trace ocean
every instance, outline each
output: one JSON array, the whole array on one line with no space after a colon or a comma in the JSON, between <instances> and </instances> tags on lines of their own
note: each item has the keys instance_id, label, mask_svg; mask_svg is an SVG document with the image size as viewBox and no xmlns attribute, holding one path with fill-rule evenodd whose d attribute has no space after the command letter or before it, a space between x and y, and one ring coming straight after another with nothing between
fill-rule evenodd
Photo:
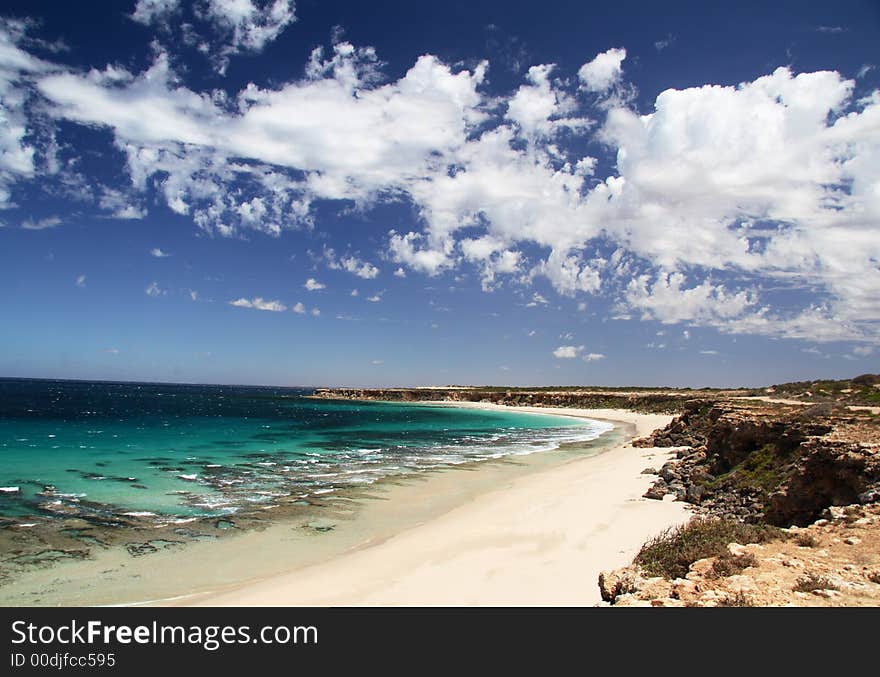
<instances>
[{"instance_id":1,"label":"ocean","mask_svg":"<svg viewBox=\"0 0 880 677\"><path fill-rule=\"evenodd\" d=\"M223 518L284 504L308 504L316 499L369 485L381 479L452 467L470 462L553 450L566 443L591 441L613 427L607 423L564 417L414 404L318 400L306 397L312 391L294 388L0 379L0 518L19 525L29 518L79 520L107 526L149 522L174 525L208 517Z\"/></svg>"}]
</instances>

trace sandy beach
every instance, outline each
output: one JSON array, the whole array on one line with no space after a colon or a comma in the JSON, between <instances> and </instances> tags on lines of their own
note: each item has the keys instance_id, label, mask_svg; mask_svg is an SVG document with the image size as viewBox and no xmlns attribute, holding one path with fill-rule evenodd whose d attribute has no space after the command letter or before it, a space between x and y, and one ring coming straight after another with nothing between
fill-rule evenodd
<instances>
[{"instance_id":1,"label":"sandy beach","mask_svg":"<svg viewBox=\"0 0 880 677\"><path fill-rule=\"evenodd\" d=\"M573 460L563 465L521 477L482 493L438 516L365 547L347 552L321 563L214 592L168 603L198 605L328 605L332 606L385 605L593 605L600 601L597 583L598 572L628 564L643 542L665 528L688 520L689 514L683 503L652 501L641 497L653 479L642 470L663 465L671 450L634 448L627 442L594 456ZM633 430L641 437L671 421L669 416L640 414L622 410L557 409L522 407L521 411L609 420ZM495 407L488 403L464 406Z\"/></svg>"}]
</instances>

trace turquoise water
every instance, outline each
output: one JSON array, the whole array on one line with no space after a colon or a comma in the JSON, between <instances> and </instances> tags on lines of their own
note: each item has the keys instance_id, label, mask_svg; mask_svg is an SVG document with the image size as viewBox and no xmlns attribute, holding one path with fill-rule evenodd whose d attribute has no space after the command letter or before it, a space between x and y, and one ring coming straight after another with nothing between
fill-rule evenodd
<instances>
[{"instance_id":1,"label":"turquoise water","mask_svg":"<svg viewBox=\"0 0 880 677\"><path fill-rule=\"evenodd\" d=\"M29 515L94 515L170 518L232 514L246 508L272 505L276 501L315 497L371 483L383 477L455 465L470 461L551 450L563 443L594 439L611 426L572 418L433 406L306 399L304 390L254 387L137 384L0 379L0 516L23 518Z\"/></svg>"}]
</instances>

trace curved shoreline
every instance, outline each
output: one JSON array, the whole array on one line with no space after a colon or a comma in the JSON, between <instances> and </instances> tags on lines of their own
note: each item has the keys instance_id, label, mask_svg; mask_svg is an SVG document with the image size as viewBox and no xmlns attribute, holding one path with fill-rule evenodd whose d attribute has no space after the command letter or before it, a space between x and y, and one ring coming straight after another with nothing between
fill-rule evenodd
<instances>
[{"instance_id":1,"label":"curved shoreline","mask_svg":"<svg viewBox=\"0 0 880 677\"><path fill-rule=\"evenodd\" d=\"M603 452L619 441L624 423L592 440L565 441L539 453L510 454L382 478L373 484L320 497L320 506L284 512L284 505L261 520L259 511L245 528L216 534L210 529L192 528L188 538L156 531L155 536L147 526L126 540L124 533L116 533L118 543L93 547L88 557L58 562L49 567L34 567L17 573L0 588L0 605L132 605L176 603L180 600L197 599L288 572L331 561L339 556L372 546L449 511L520 476L567 463L572 459ZM145 541L158 544L145 557L135 556L127 546Z\"/></svg>"},{"instance_id":2,"label":"curved shoreline","mask_svg":"<svg viewBox=\"0 0 880 677\"><path fill-rule=\"evenodd\" d=\"M631 439L604 451L511 479L421 523L313 565L234 586L225 590L164 602L182 605L328 606L387 605L587 605L600 603L597 581L599 571L626 565L646 539L667 527L687 521L689 514L682 503L649 501L640 496L651 484L651 476L641 473L645 467L664 463L671 450L632 448ZM482 403L429 402L433 405L462 406L605 420L631 427L636 436L643 436L668 423L671 417L613 410L512 407Z\"/></svg>"}]
</instances>

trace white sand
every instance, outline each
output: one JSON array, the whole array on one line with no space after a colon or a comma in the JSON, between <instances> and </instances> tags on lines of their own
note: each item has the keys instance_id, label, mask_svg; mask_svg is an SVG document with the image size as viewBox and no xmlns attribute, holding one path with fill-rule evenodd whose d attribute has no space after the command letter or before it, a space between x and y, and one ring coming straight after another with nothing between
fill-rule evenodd
<instances>
[{"instance_id":1,"label":"white sand","mask_svg":"<svg viewBox=\"0 0 880 677\"><path fill-rule=\"evenodd\" d=\"M667 449L638 449L625 444L593 457L579 459L548 470L516 478L506 486L493 489L441 515L362 550L348 552L323 563L189 600L194 605L591 605L600 601L597 582L599 571L628 564L643 542L663 529L688 520L689 514L682 503L648 500L641 497L654 478L640 473L648 466L660 467L671 452ZM522 407L521 411L581 416L633 424L639 437L667 424L670 416L644 415L622 410L579 410Z\"/></svg>"}]
</instances>

